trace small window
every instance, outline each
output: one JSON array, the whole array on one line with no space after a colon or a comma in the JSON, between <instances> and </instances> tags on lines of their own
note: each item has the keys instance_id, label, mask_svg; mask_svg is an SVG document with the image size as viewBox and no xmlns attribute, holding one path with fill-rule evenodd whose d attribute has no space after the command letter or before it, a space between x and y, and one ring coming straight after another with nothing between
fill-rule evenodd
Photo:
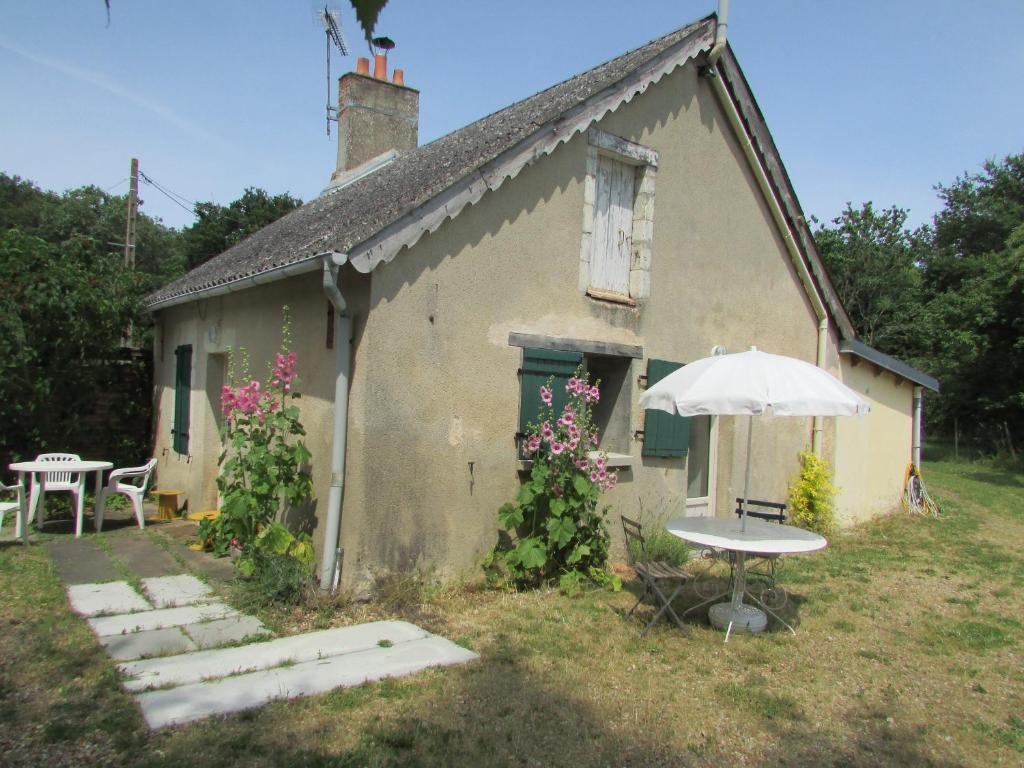
<instances>
[{"instance_id":1,"label":"small window","mask_svg":"<svg viewBox=\"0 0 1024 768\"><path fill-rule=\"evenodd\" d=\"M584 361L584 366L592 382L600 382L600 400L592 408L593 419L599 435L599 449L607 453L628 454L630 446L631 393L630 388L631 379L630 375L632 359L625 357L608 355L586 354Z\"/></svg>"},{"instance_id":2,"label":"small window","mask_svg":"<svg viewBox=\"0 0 1024 768\"><path fill-rule=\"evenodd\" d=\"M645 410L644 434L642 455L658 457L686 457L689 446L690 419L655 409ZM652 386L669 374L682 367L683 364L649 358L647 372L647 386Z\"/></svg>"},{"instance_id":3,"label":"small window","mask_svg":"<svg viewBox=\"0 0 1024 768\"><path fill-rule=\"evenodd\" d=\"M559 414L569 399L564 387L580 365L592 382L600 381L601 398L592 408L593 419L599 435L599 450L609 453L625 454L629 453L631 406L630 375L632 358L620 356L534 348L524 348L523 357L519 427L517 441L519 448L530 422L535 422L542 404L539 388L552 378L552 409Z\"/></svg>"},{"instance_id":4,"label":"small window","mask_svg":"<svg viewBox=\"0 0 1024 768\"><path fill-rule=\"evenodd\" d=\"M652 256L654 199L658 153L653 149L591 127L588 137L581 250L580 289L592 298L635 306L650 295L650 273Z\"/></svg>"},{"instance_id":5,"label":"small window","mask_svg":"<svg viewBox=\"0 0 1024 768\"><path fill-rule=\"evenodd\" d=\"M174 452L184 455L188 455L191 385L192 353L192 345L183 345L175 349L176 364L174 416L172 431L172 444Z\"/></svg>"},{"instance_id":6,"label":"small window","mask_svg":"<svg viewBox=\"0 0 1024 768\"><path fill-rule=\"evenodd\" d=\"M591 238L591 265L590 288L625 297L629 297L629 278L634 208L635 166L603 156L598 156L593 230Z\"/></svg>"},{"instance_id":7,"label":"small window","mask_svg":"<svg viewBox=\"0 0 1024 768\"><path fill-rule=\"evenodd\" d=\"M565 385L574 374L583 357L582 353L547 349L524 348L521 383L521 394L519 428L517 436L518 443L526 433L530 422L536 422L542 403L539 392L540 387L546 383L549 378L554 377L554 384L552 388L552 405L556 413L561 412L568 401Z\"/></svg>"}]
</instances>

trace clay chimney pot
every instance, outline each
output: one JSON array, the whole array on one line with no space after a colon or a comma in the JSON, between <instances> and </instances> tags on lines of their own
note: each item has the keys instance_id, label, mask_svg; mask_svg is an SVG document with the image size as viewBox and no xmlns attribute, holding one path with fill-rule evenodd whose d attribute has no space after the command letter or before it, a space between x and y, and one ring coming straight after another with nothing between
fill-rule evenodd
<instances>
[{"instance_id":1,"label":"clay chimney pot","mask_svg":"<svg viewBox=\"0 0 1024 768\"><path fill-rule=\"evenodd\" d=\"M404 70L397 68L393 70L392 82L396 85L404 86Z\"/></svg>"},{"instance_id":2,"label":"clay chimney pot","mask_svg":"<svg viewBox=\"0 0 1024 768\"><path fill-rule=\"evenodd\" d=\"M376 54L374 58L374 69L373 78L387 81L387 58L385 54Z\"/></svg>"},{"instance_id":3,"label":"clay chimney pot","mask_svg":"<svg viewBox=\"0 0 1024 768\"><path fill-rule=\"evenodd\" d=\"M356 68L356 73L363 75L369 75L369 61L366 57L361 57L357 59Z\"/></svg>"}]
</instances>

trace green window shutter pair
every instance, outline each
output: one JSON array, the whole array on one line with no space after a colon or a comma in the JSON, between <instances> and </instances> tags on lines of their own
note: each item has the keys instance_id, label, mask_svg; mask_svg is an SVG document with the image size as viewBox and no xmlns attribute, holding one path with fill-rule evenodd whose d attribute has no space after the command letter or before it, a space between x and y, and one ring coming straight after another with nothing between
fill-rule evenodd
<instances>
[{"instance_id":1,"label":"green window shutter pair","mask_svg":"<svg viewBox=\"0 0 1024 768\"><path fill-rule=\"evenodd\" d=\"M690 419L655 409L650 409L645 412L644 435L642 455L660 457L685 457L688 452ZM683 366L683 364L649 358L647 372L647 387L651 386Z\"/></svg>"},{"instance_id":2,"label":"green window shutter pair","mask_svg":"<svg viewBox=\"0 0 1024 768\"><path fill-rule=\"evenodd\" d=\"M174 419L172 431L173 450L178 454L188 454L192 355L192 345L185 345L175 348L176 363L175 386Z\"/></svg>"},{"instance_id":3,"label":"green window shutter pair","mask_svg":"<svg viewBox=\"0 0 1024 768\"><path fill-rule=\"evenodd\" d=\"M540 387L546 383L549 377L553 377L552 392L552 406L556 414L560 414L568 400L568 394L565 390L566 384L582 361L582 353L553 350L526 348L523 352L519 430L521 435L527 432L529 422L536 423L542 403L539 392Z\"/></svg>"}]
</instances>

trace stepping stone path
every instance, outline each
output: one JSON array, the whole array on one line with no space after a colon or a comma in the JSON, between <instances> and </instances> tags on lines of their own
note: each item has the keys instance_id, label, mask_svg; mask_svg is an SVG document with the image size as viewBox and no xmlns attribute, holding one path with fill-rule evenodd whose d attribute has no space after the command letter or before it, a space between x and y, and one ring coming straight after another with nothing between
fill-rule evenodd
<instances>
[{"instance_id":1,"label":"stepping stone path","mask_svg":"<svg viewBox=\"0 0 1024 768\"><path fill-rule=\"evenodd\" d=\"M85 617L107 653L118 662L124 688L134 696L151 730L260 706L272 700L322 693L333 689L475 660L478 655L405 621L383 621L268 640L272 633L255 617L242 614L216 599L211 588L193 575L168 573L181 568L173 558L140 533L130 542L120 533L107 544L120 569L89 538L68 542L50 542L49 550L66 584L71 609ZM117 579L121 570L142 576L140 593L127 581Z\"/></svg>"}]
</instances>

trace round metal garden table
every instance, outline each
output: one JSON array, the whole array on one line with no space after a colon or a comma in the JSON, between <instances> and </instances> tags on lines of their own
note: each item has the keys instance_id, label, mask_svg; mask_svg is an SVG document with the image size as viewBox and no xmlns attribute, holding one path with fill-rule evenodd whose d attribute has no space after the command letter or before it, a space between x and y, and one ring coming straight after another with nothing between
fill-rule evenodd
<instances>
[{"instance_id":1,"label":"round metal garden table","mask_svg":"<svg viewBox=\"0 0 1024 768\"><path fill-rule=\"evenodd\" d=\"M687 613L731 593L731 601L713 605L709 612L709 619L714 626L726 630L726 642L733 631L761 632L767 627L766 611L795 634L794 629L747 589L746 581L745 560L747 555L777 555L816 551L827 547L827 540L818 534L792 526L765 522L747 517L745 527L739 518L682 517L672 519L665 525L668 533L691 543L735 553L735 565L731 589L690 608ZM759 607L744 602L744 595L752 599Z\"/></svg>"}]
</instances>

